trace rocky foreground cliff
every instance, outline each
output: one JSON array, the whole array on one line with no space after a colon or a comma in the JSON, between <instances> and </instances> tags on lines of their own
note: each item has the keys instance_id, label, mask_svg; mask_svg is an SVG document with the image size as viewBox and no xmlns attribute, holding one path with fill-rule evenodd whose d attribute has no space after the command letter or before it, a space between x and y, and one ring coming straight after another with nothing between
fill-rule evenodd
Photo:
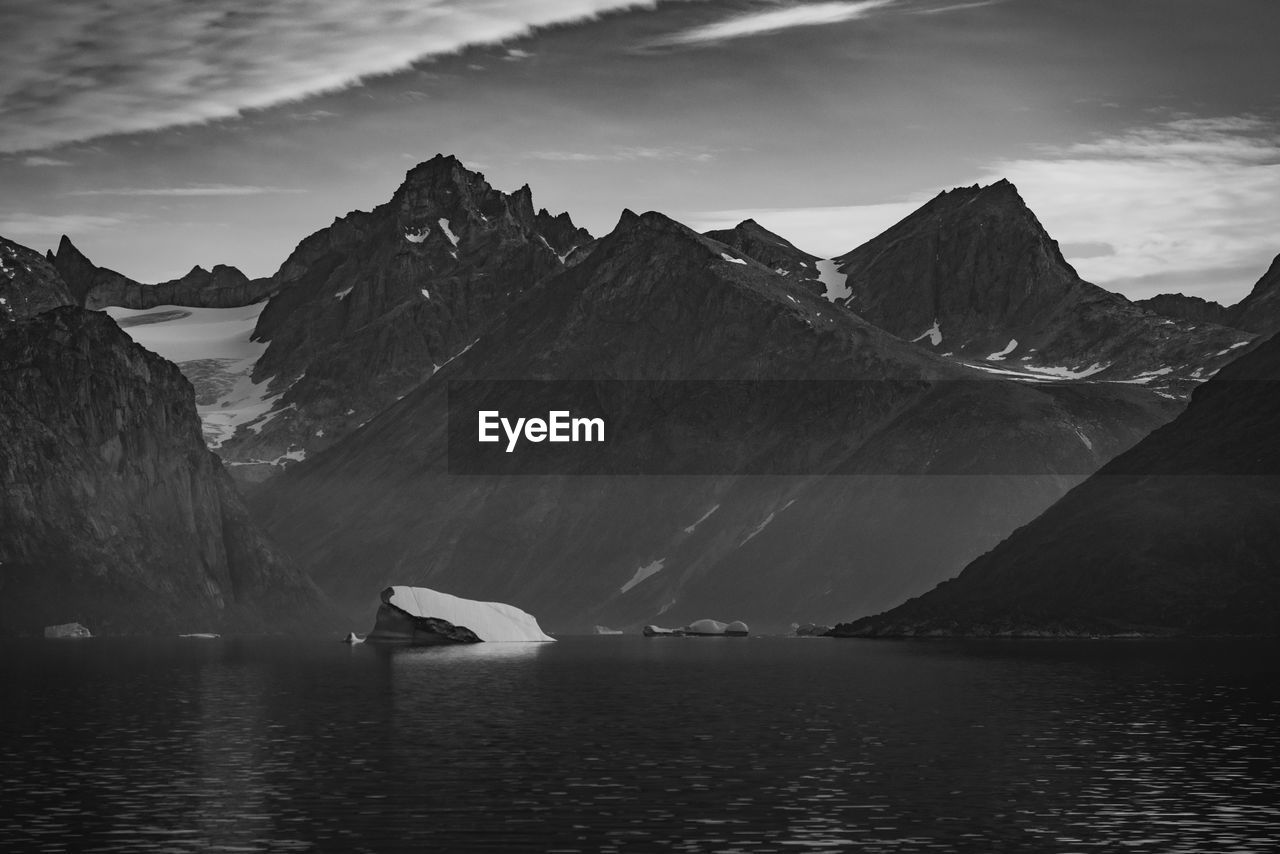
<instances>
[{"instance_id":1,"label":"rocky foreground cliff","mask_svg":"<svg viewBox=\"0 0 1280 854\"><path fill-rule=\"evenodd\" d=\"M271 547L250 517L217 457L204 446L190 384L173 364L133 343L107 315L65 305L0 327L0 600L0 634L39 633L43 625L76 621L99 633L295 629L318 616L321 601L314 587Z\"/></svg>"}]
</instances>

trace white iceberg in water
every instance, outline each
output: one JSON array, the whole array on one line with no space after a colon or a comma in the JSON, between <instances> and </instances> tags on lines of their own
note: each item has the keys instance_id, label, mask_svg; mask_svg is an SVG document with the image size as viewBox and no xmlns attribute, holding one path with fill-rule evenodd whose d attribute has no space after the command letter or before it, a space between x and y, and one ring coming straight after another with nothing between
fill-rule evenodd
<instances>
[{"instance_id":1,"label":"white iceberg in water","mask_svg":"<svg viewBox=\"0 0 1280 854\"><path fill-rule=\"evenodd\" d=\"M425 644L447 644L489 642L547 642L555 640L544 633L534 617L521 609L502 603L470 600L422 587L394 586L383 590L375 626L366 640L406 642Z\"/></svg>"}]
</instances>

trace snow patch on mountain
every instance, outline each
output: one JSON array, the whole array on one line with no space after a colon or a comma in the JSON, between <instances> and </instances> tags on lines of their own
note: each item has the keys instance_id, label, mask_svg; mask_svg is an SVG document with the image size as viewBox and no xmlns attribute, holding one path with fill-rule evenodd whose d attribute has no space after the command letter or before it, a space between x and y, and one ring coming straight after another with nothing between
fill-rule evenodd
<instances>
[{"instance_id":1,"label":"snow patch on mountain","mask_svg":"<svg viewBox=\"0 0 1280 854\"><path fill-rule=\"evenodd\" d=\"M430 295L428 289L424 288L420 290L421 295L426 299L430 300Z\"/></svg>"},{"instance_id":2,"label":"snow patch on mountain","mask_svg":"<svg viewBox=\"0 0 1280 854\"><path fill-rule=\"evenodd\" d=\"M349 286L344 289L338 292L334 295L336 300L343 300L353 291L353 286Z\"/></svg>"},{"instance_id":3,"label":"snow patch on mountain","mask_svg":"<svg viewBox=\"0 0 1280 854\"><path fill-rule=\"evenodd\" d=\"M459 243L459 238L451 229L451 222L446 218L440 218L437 223L445 236L456 249Z\"/></svg>"},{"instance_id":4,"label":"snow patch on mountain","mask_svg":"<svg viewBox=\"0 0 1280 854\"><path fill-rule=\"evenodd\" d=\"M620 593L626 593L633 588L658 572L662 569L665 563L665 557L651 562L637 569L631 579L621 586Z\"/></svg>"},{"instance_id":5,"label":"snow patch on mountain","mask_svg":"<svg viewBox=\"0 0 1280 854\"><path fill-rule=\"evenodd\" d=\"M684 528L683 530L686 534L690 534L694 532L700 524L706 520L720 508L721 504L716 504L701 517L689 526Z\"/></svg>"},{"instance_id":6,"label":"snow patch on mountain","mask_svg":"<svg viewBox=\"0 0 1280 854\"><path fill-rule=\"evenodd\" d=\"M912 339L912 343L916 343L928 337L932 346L937 346L942 342L943 338L940 328L939 321L935 318L931 327L923 332L920 336Z\"/></svg>"},{"instance_id":7,"label":"snow patch on mountain","mask_svg":"<svg viewBox=\"0 0 1280 854\"><path fill-rule=\"evenodd\" d=\"M429 235L430 228L424 228L416 232L408 231L404 233L405 240L411 243L418 244L425 242Z\"/></svg>"},{"instance_id":8,"label":"snow patch on mountain","mask_svg":"<svg viewBox=\"0 0 1280 854\"><path fill-rule=\"evenodd\" d=\"M1089 368L1081 369L1053 366L1041 366L1025 365L1022 369L1055 378L1068 380L1085 378L1107 369L1109 365L1094 363Z\"/></svg>"},{"instance_id":9,"label":"snow patch on mountain","mask_svg":"<svg viewBox=\"0 0 1280 854\"><path fill-rule=\"evenodd\" d=\"M986 357L990 361L1002 361L1017 348L1019 342L1015 339L1011 339L1005 348Z\"/></svg>"},{"instance_id":10,"label":"snow patch on mountain","mask_svg":"<svg viewBox=\"0 0 1280 854\"><path fill-rule=\"evenodd\" d=\"M852 292L847 283L847 277L839 271L837 263L834 259L824 259L816 262L820 282L826 287L825 297L832 302L849 298Z\"/></svg>"},{"instance_id":11,"label":"snow patch on mountain","mask_svg":"<svg viewBox=\"0 0 1280 854\"><path fill-rule=\"evenodd\" d=\"M745 260L736 258L726 253L721 253L721 258L728 262L742 265L746 265L748 263Z\"/></svg>"}]
</instances>

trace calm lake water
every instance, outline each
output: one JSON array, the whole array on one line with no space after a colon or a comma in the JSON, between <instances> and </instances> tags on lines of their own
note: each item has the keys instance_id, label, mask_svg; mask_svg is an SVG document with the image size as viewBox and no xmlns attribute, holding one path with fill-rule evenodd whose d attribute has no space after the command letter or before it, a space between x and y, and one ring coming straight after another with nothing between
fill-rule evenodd
<instances>
[{"instance_id":1,"label":"calm lake water","mask_svg":"<svg viewBox=\"0 0 1280 854\"><path fill-rule=\"evenodd\" d=\"M556 644L389 650L320 640L111 640L6 643L1 650L0 847L23 851L645 851L1033 851L1272 852L1280 849L1280 650L1273 644L1231 642L900 642L815 639L650 639L627 637L568 638Z\"/></svg>"}]
</instances>

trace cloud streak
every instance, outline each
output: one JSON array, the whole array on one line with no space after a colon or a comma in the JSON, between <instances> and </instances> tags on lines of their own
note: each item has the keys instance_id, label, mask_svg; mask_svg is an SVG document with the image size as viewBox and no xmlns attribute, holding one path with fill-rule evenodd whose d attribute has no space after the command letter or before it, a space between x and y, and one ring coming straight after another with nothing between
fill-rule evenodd
<instances>
[{"instance_id":1,"label":"cloud streak","mask_svg":"<svg viewBox=\"0 0 1280 854\"><path fill-rule=\"evenodd\" d=\"M650 47L693 46L716 44L731 40L770 34L793 28L830 25L863 18L877 9L893 4L897 0L843 0L839 2L825 2L794 4L779 8L746 13L658 38L648 43Z\"/></svg>"},{"instance_id":2,"label":"cloud streak","mask_svg":"<svg viewBox=\"0 0 1280 854\"><path fill-rule=\"evenodd\" d=\"M111 134L143 131L233 117L248 109L263 108L350 86L367 76L397 71L422 58L453 53L471 45L502 43L544 26L587 20L611 10L655 4L636 0L376 0L207 0L197 3L174 3L168 0L9 0L0 7L0 32L5 32L5 49L0 52L0 152L30 151Z\"/></svg>"},{"instance_id":3,"label":"cloud streak","mask_svg":"<svg viewBox=\"0 0 1280 854\"><path fill-rule=\"evenodd\" d=\"M46 237L55 240L62 234L80 234L112 228L129 222L129 218L117 216L78 214L52 215L18 212L7 215L0 215L0 233L7 236L30 237Z\"/></svg>"},{"instance_id":4,"label":"cloud streak","mask_svg":"<svg viewBox=\"0 0 1280 854\"><path fill-rule=\"evenodd\" d=\"M307 190L267 186L215 184L211 185L180 187L141 187L103 188L71 191L65 194L69 196L112 196L135 197L199 197L244 196L305 193Z\"/></svg>"}]
</instances>

